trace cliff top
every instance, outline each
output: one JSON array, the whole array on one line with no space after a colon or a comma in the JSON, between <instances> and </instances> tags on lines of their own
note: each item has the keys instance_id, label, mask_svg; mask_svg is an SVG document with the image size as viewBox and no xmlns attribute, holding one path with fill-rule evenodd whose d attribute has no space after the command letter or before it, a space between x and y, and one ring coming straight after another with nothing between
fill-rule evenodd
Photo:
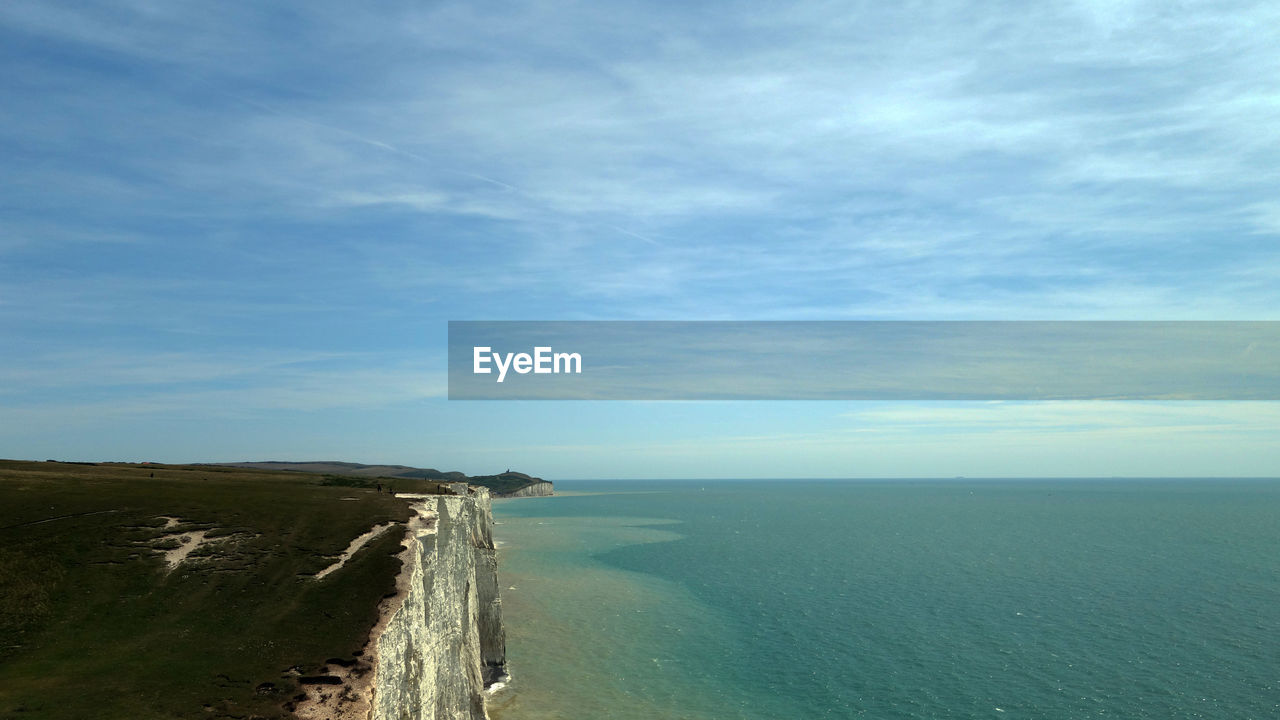
<instances>
[{"instance_id":1,"label":"cliff top","mask_svg":"<svg viewBox=\"0 0 1280 720\"><path fill-rule=\"evenodd\" d=\"M26 716L52 719L291 717L286 706L309 677L324 676L326 664L353 664L375 621L378 601L393 590L409 503L377 488L378 480L341 475L202 465L0 461L0 717ZM397 492L449 492L443 484L420 478L396 478ZM323 577L316 577L344 557L346 561Z\"/></svg>"}]
</instances>

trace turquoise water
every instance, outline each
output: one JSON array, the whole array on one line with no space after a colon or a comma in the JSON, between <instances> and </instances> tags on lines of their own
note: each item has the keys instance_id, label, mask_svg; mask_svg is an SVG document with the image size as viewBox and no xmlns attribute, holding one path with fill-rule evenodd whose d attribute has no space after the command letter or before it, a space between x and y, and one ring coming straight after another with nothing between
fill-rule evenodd
<instances>
[{"instance_id":1,"label":"turquoise water","mask_svg":"<svg viewBox=\"0 0 1280 720\"><path fill-rule=\"evenodd\" d=\"M610 718L1271 718L1280 717L1280 481L1149 481L561 482L556 489L586 494L498 502L495 510L513 683L493 703L499 720Z\"/></svg>"}]
</instances>

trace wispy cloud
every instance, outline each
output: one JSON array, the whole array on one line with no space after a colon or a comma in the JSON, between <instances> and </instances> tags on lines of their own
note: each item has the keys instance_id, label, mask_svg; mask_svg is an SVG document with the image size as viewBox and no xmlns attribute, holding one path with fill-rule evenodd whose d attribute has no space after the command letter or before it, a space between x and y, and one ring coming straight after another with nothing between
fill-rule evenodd
<instances>
[{"instance_id":1,"label":"wispy cloud","mask_svg":"<svg viewBox=\"0 0 1280 720\"><path fill-rule=\"evenodd\" d=\"M871 407L845 412L849 432L899 434L907 433L975 434L993 431L1010 436L1052 433L1119 433L1123 435L1169 436L1211 433L1220 439L1239 432L1270 433L1280 426L1280 404L1263 402L1193 402L1089 401L1047 402L920 403Z\"/></svg>"},{"instance_id":2,"label":"wispy cloud","mask_svg":"<svg viewBox=\"0 0 1280 720\"><path fill-rule=\"evenodd\" d=\"M156 357L119 356L86 358L79 356L49 357L41 369L5 369L0 375L5 414L14 420L24 417L77 417L81 420L100 424L104 419L146 415L199 415L213 419L265 412L350 408L379 408L446 396L445 374L427 362L356 354L321 354L305 357L264 354L254 358L175 353Z\"/></svg>"}]
</instances>

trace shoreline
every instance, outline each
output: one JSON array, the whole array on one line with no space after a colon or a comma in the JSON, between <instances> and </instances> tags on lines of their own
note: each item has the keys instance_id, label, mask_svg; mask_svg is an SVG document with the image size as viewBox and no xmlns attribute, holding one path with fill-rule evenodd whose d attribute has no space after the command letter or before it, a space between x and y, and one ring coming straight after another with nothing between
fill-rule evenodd
<instances>
[{"instance_id":1,"label":"shoreline","mask_svg":"<svg viewBox=\"0 0 1280 720\"><path fill-rule=\"evenodd\" d=\"M506 617L510 639L509 656L516 677L491 707L491 720L586 720L603 717L622 719L681 717L691 720L717 720L698 700L672 690L677 687L696 689L697 678L686 686L684 673L669 651L673 623L687 629L715 624L682 588L660 579L612 567L597 560L597 555L619 547L676 540L683 536L665 528L676 526L670 519L565 514L570 506L539 505L504 505L497 518Z\"/></svg>"}]
</instances>

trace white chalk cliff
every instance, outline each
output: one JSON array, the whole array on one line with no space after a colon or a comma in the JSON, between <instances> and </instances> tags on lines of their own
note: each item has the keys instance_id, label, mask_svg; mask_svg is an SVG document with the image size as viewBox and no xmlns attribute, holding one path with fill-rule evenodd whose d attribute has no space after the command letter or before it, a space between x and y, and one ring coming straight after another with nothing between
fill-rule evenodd
<instances>
[{"instance_id":1,"label":"white chalk cliff","mask_svg":"<svg viewBox=\"0 0 1280 720\"><path fill-rule=\"evenodd\" d=\"M463 496L426 496L415 500L421 521L411 524L401 577L403 601L391 613L375 639L371 718L378 720L477 720L486 718L484 689L505 674L505 636L501 621L489 494L485 488L472 488Z\"/></svg>"},{"instance_id":2,"label":"white chalk cliff","mask_svg":"<svg viewBox=\"0 0 1280 720\"><path fill-rule=\"evenodd\" d=\"M401 495L411 500L415 515L408 525L395 594L384 600L361 661L350 667L325 667L342 685L312 685L306 691L307 698L293 709L303 720L486 720L485 690L505 677L505 634L501 618L489 490L454 482L447 486L455 495Z\"/></svg>"},{"instance_id":3,"label":"white chalk cliff","mask_svg":"<svg viewBox=\"0 0 1280 720\"><path fill-rule=\"evenodd\" d=\"M553 496L553 483L539 480L512 492L500 494L500 497L507 498Z\"/></svg>"}]
</instances>

